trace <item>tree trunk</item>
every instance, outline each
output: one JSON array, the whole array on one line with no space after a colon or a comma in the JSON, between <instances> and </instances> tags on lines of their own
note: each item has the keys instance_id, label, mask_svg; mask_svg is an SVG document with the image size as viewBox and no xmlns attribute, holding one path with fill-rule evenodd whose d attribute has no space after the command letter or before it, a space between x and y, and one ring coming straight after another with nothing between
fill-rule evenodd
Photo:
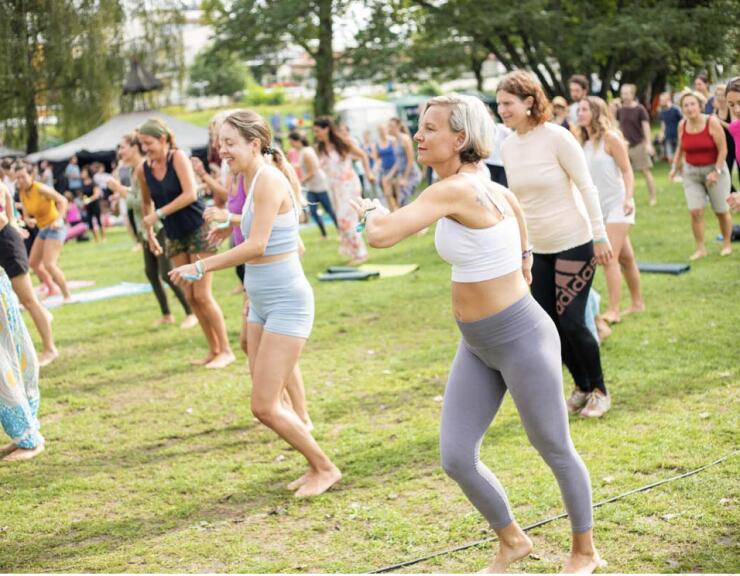
<instances>
[{"instance_id":1,"label":"tree trunk","mask_svg":"<svg viewBox=\"0 0 740 576\"><path fill-rule=\"evenodd\" d=\"M25 122L27 138L26 151L28 154L36 152L39 146L38 121L36 103L33 95L29 95L26 101L25 110Z\"/></svg>"},{"instance_id":2,"label":"tree trunk","mask_svg":"<svg viewBox=\"0 0 740 576\"><path fill-rule=\"evenodd\" d=\"M319 46L315 54L317 87L314 102L314 116L333 114L334 100L333 78L334 74L334 58L332 45L333 37L332 4L332 0L319 0Z\"/></svg>"},{"instance_id":3,"label":"tree trunk","mask_svg":"<svg viewBox=\"0 0 740 576\"><path fill-rule=\"evenodd\" d=\"M484 81L482 71L484 60L475 57L475 55L471 55L471 67L476 79L476 85L479 92L483 92L483 85Z\"/></svg>"}]
</instances>

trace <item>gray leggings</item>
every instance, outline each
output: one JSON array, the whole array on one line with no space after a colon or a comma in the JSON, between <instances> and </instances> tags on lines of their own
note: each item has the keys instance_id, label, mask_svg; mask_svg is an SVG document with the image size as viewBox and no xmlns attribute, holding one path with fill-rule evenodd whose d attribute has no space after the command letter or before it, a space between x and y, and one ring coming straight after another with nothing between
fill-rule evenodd
<instances>
[{"instance_id":1,"label":"gray leggings","mask_svg":"<svg viewBox=\"0 0 740 576\"><path fill-rule=\"evenodd\" d=\"M458 483L468 498L495 530L511 524L513 518L505 491L494 474L479 461L480 445L508 390L511 394L529 440L552 470L558 482L573 532L583 532L592 528L592 500L589 474L570 438L567 413L563 393L559 336L555 324L529 294L500 313L474 322L458 322L462 338L450 372L444 398L441 426L440 445L442 466L446 473Z\"/></svg>"}]
</instances>

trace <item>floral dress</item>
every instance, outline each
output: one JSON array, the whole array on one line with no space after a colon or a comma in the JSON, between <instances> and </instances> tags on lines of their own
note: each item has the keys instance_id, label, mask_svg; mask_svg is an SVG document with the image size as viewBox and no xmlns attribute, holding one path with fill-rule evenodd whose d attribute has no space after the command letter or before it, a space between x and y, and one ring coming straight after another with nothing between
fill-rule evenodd
<instances>
[{"instance_id":1,"label":"floral dress","mask_svg":"<svg viewBox=\"0 0 740 576\"><path fill-rule=\"evenodd\" d=\"M36 355L32 341L21 316L18 301L5 271L0 267L0 422L4 430L19 448L32 449L45 442L39 432L39 423L37 419L40 397L38 384L39 376L39 369Z\"/></svg>"},{"instance_id":2,"label":"floral dress","mask_svg":"<svg viewBox=\"0 0 740 576\"><path fill-rule=\"evenodd\" d=\"M350 200L362 198L362 190L360 181L352 166L352 158L348 155L342 158L334 149L327 154L320 154L320 165L329 178L330 190L337 217L340 236L340 254L353 260L363 260L367 258L368 252L362 236L356 229L358 218L356 211L351 207Z\"/></svg>"}]
</instances>

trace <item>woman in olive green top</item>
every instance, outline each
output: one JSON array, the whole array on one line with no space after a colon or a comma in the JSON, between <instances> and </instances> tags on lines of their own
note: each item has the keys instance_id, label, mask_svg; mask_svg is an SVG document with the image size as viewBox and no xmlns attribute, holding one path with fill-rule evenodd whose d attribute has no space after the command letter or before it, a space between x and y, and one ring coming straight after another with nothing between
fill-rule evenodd
<instances>
[{"instance_id":1,"label":"woman in olive green top","mask_svg":"<svg viewBox=\"0 0 740 576\"><path fill-rule=\"evenodd\" d=\"M162 279L167 283L183 307L186 317L181 324L181 328L191 328L199 323L189 306L181 289L172 283L168 275L170 264L163 251L157 257L148 244L142 220L140 186L138 178L132 178L130 187L123 186L117 179L111 178L108 183L108 187L115 193L127 200L127 206L133 211L135 228L142 242L146 275L152 287L160 307L162 316L155 324L174 324L174 318L170 310L167 297L162 283ZM123 163L133 169L143 161L143 152L135 134L130 134L122 137L119 146L119 155ZM154 227L156 238L160 245L164 245L164 230L161 223L157 222Z\"/></svg>"}]
</instances>

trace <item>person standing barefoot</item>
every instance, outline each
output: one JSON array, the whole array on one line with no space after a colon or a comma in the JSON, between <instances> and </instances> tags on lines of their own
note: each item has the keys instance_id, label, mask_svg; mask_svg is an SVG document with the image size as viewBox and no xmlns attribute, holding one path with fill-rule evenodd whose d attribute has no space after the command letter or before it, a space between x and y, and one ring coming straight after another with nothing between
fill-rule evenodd
<instances>
[{"instance_id":1,"label":"person standing barefoot","mask_svg":"<svg viewBox=\"0 0 740 576\"><path fill-rule=\"evenodd\" d=\"M272 137L270 127L262 117L250 110L240 110L228 115L221 128L221 157L227 161L233 173L243 174L249 185L241 222L241 230L245 239L243 243L222 253L174 269L170 274L174 281L183 284L201 279L204 274L245 263L244 283L249 297L247 324L247 339L249 366L252 382L251 411L258 420L273 430L307 459L310 470L289 485L297 497L311 497L325 492L341 479L341 472L320 447L310 432L310 421L306 423L296 411L306 412L304 407L295 406L295 410L285 404L284 395L290 379L299 377L296 371L301 353L312 330L314 315L313 291L304 274L299 256L301 245L299 233L299 184L283 153L271 147Z\"/></svg>"},{"instance_id":2,"label":"person standing barefoot","mask_svg":"<svg viewBox=\"0 0 740 576\"><path fill-rule=\"evenodd\" d=\"M489 156L494 130L493 122L480 99L454 94L429 99L422 113L416 138L419 162L435 170L441 180L422 191L416 200L390 214L377 200L356 200L353 204L366 228L369 245L378 248L390 247L437 222L435 245L440 256L452 265L452 308L461 336L445 390L440 435L441 466L454 479L499 537L499 548L485 571L499 573L530 553L533 544L514 518L504 488L494 474L479 459L481 441L509 391L529 439L555 475L572 525L572 549L565 566L565 572L589 573L604 565L594 545L590 474L572 444L563 392L559 335L552 320L530 293L532 258L524 215L515 196L509 190L480 176L475 165Z\"/></svg>"}]
</instances>

